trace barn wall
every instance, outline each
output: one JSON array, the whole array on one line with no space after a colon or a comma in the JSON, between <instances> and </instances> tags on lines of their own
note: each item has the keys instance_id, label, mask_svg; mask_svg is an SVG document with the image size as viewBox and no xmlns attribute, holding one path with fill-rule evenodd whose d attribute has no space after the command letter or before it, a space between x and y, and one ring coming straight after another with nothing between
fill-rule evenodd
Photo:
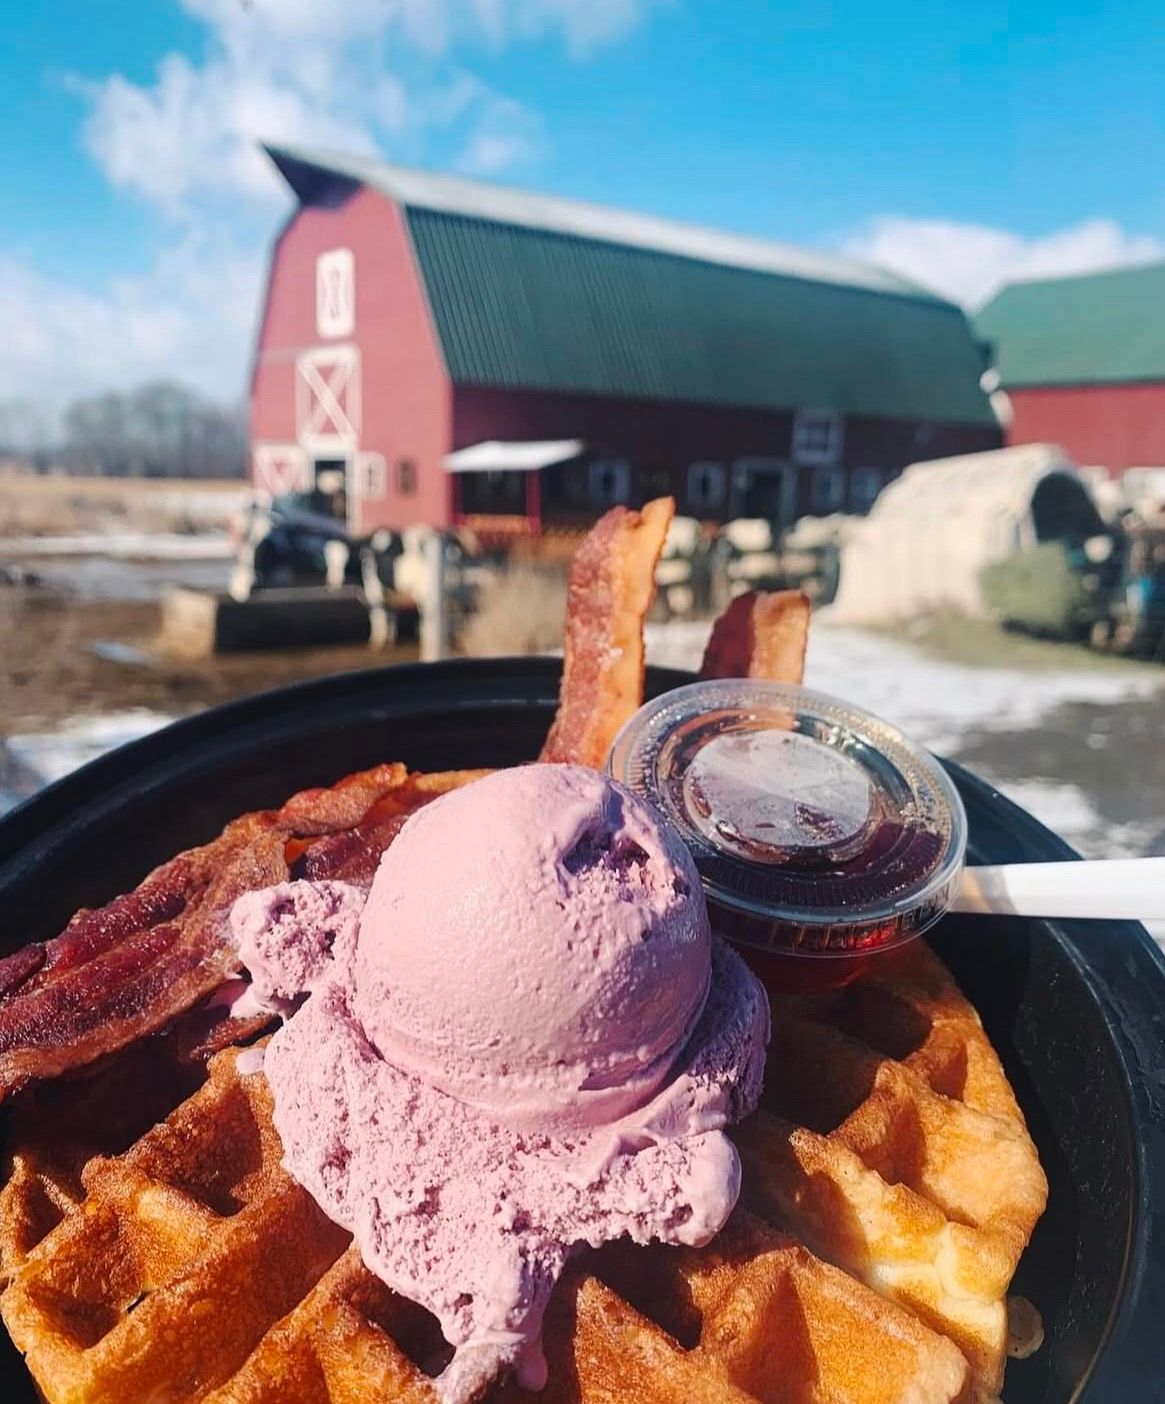
<instances>
[{"instance_id":1,"label":"barn wall","mask_svg":"<svg viewBox=\"0 0 1165 1404\"><path fill-rule=\"evenodd\" d=\"M355 263L355 325L353 335L336 340L359 346L362 402L359 452L383 455L388 492L382 500L360 500L351 515L357 530L368 531L382 525L403 526L418 522L448 523L450 515L450 487L440 463L450 444L450 390L402 216L395 205L372 191L361 189L334 208L303 207L295 215L275 248L252 386L251 412L252 442L296 443L295 364L297 354L313 346L333 344L317 334L315 298L316 260L322 252L342 246L352 250ZM397 464L410 459L416 466L416 492L405 496L399 492Z\"/></svg>"},{"instance_id":2,"label":"barn wall","mask_svg":"<svg viewBox=\"0 0 1165 1404\"><path fill-rule=\"evenodd\" d=\"M730 464L738 458L760 457L789 461L794 414L695 405L454 387L453 435L455 448L494 438L507 440L581 438L590 456L628 458L636 471L632 500L669 492L677 496L680 511L712 519L729 515L697 509L686 501L686 470L690 464L703 460ZM848 471L876 466L889 478L914 461L1000 447L1002 434L991 427L927 424L893 420L849 418L845 422L841 466ZM812 471L801 467L796 483L796 512L802 514L814 511ZM548 507L546 519L569 515Z\"/></svg>"},{"instance_id":3,"label":"barn wall","mask_svg":"<svg viewBox=\"0 0 1165 1404\"><path fill-rule=\"evenodd\" d=\"M1106 466L1114 475L1131 466L1165 466L1165 383L1016 389L1009 392L1015 416L1008 432L1008 443L1050 442L1060 445L1081 466Z\"/></svg>"}]
</instances>

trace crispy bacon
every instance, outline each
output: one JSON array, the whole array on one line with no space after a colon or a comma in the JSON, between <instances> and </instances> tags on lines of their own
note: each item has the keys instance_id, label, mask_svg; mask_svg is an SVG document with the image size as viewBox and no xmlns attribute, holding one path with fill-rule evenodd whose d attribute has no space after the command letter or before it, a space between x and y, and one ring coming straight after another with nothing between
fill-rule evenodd
<instances>
[{"instance_id":1,"label":"crispy bacon","mask_svg":"<svg viewBox=\"0 0 1165 1404\"><path fill-rule=\"evenodd\" d=\"M0 998L23 983L44 965L46 954L44 944L36 943L16 952L0 961Z\"/></svg>"},{"instance_id":2,"label":"crispy bacon","mask_svg":"<svg viewBox=\"0 0 1165 1404\"><path fill-rule=\"evenodd\" d=\"M0 963L0 1100L29 1082L84 1066L168 1025L178 1015L196 1006L238 968L226 929L226 915L238 895L288 878L294 864L312 867L312 853L321 846L320 874L366 881L408 813L476 772L436 777L409 776L404 766L392 765L353 775L331 788L302 792L278 810L249 814L229 824L217 840L184 853L152 872L135 890L96 910L78 912L58 938L31 945ZM341 856L336 847L355 834L358 842Z\"/></svg>"},{"instance_id":3,"label":"crispy bacon","mask_svg":"<svg viewBox=\"0 0 1165 1404\"><path fill-rule=\"evenodd\" d=\"M447 791L486 775L489 771L465 771L411 776L407 783L386 795L369 809L359 824L322 838L296 854L291 864L292 878L317 881L338 880L360 885L370 884L383 854L412 814Z\"/></svg>"},{"instance_id":4,"label":"crispy bacon","mask_svg":"<svg viewBox=\"0 0 1165 1404\"><path fill-rule=\"evenodd\" d=\"M150 875L138 889L97 910L79 912L60 936L44 944L42 964L0 998L0 1098L33 1079L53 1076L96 1059L158 1029L209 993L235 967L235 958L224 938L222 915L239 892L277 880L284 872L281 839L263 828L256 818L234 822L214 843L179 856Z\"/></svg>"},{"instance_id":5,"label":"crispy bacon","mask_svg":"<svg viewBox=\"0 0 1165 1404\"><path fill-rule=\"evenodd\" d=\"M406 767L397 761L347 776L331 786L304 790L291 797L276 814L276 823L304 838L347 830L362 822L377 804L407 808L410 778Z\"/></svg>"},{"instance_id":6,"label":"crispy bacon","mask_svg":"<svg viewBox=\"0 0 1165 1404\"><path fill-rule=\"evenodd\" d=\"M802 591L791 590L773 593L749 592L734 599L714 625L703 660L700 676L706 679L729 678L753 678L799 684L803 677L810 616L810 601Z\"/></svg>"},{"instance_id":7,"label":"crispy bacon","mask_svg":"<svg viewBox=\"0 0 1165 1404\"><path fill-rule=\"evenodd\" d=\"M648 503L640 513L618 506L603 516L581 544L573 559L569 580L563 677L558 710L540 757L544 761L576 763L601 768L615 735L641 704L645 669L643 626L655 595L655 571L674 511L674 501L668 497Z\"/></svg>"}]
</instances>

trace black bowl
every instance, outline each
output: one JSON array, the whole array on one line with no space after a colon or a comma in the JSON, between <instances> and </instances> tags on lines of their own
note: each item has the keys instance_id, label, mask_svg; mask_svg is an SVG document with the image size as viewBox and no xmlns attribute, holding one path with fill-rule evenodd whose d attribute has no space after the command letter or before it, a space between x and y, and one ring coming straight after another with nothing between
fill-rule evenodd
<instances>
[{"instance_id":1,"label":"black bowl","mask_svg":"<svg viewBox=\"0 0 1165 1404\"><path fill-rule=\"evenodd\" d=\"M949 917L933 933L933 943L978 1008L1025 1110L1051 1184L1049 1205L1021 1265L1014 1290L1035 1302L1047 1326L1047 1344L1034 1358L1008 1366L1007 1404L1135 1404L1165 1395L1165 959L1138 925ZM309 682L200 714L110 754L50 787L0 822L0 909L6 913L3 940L12 945L54 934L77 907L106 901L177 850L206 840L243 810L275 805L292 792L392 758L428 770L517 763L535 755L553 712L560 666L546 660L500 660L379 669ZM985 784L951 765L969 815L972 862L1056 860L1074 856L1060 840ZM0 1352L0 1398L8 1404L34 1404L32 1384L4 1337ZM652 695L690 678L657 669L648 676Z\"/></svg>"}]
</instances>

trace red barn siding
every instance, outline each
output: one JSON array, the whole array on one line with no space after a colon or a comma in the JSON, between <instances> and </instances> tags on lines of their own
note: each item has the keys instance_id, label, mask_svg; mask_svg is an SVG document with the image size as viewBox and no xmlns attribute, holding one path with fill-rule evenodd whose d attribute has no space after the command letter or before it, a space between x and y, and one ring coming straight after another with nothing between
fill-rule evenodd
<instances>
[{"instance_id":1,"label":"red barn siding","mask_svg":"<svg viewBox=\"0 0 1165 1404\"><path fill-rule=\"evenodd\" d=\"M382 196L363 187L336 208L302 206L281 235L274 254L252 384L251 405L252 441L295 444L295 360L299 351L351 340L360 349L362 416L359 451L382 454L387 468L388 495L381 501L365 501L354 511L354 526L361 531L426 522L443 525L450 521L451 503L448 479L440 466L451 437L451 400L449 384L400 209ZM318 254L338 246L352 249L355 263L355 329L352 337L323 342L316 330L315 273ZM402 496L397 489L396 465L407 458L416 463L416 492Z\"/></svg>"},{"instance_id":2,"label":"red barn siding","mask_svg":"<svg viewBox=\"0 0 1165 1404\"><path fill-rule=\"evenodd\" d=\"M617 454L638 460L693 461L697 459L745 453L787 455L793 415L717 407L458 386L454 391L453 435L455 449L493 438L520 440L582 438L594 455Z\"/></svg>"},{"instance_id":3,"label":"red barn siding","mask_svg":"<svg viewBox=\"0 0 1165 1404\"><path fill-rule=\"evenodd\" d=\"M455 387L453 417L454 448L494 438L518 440L580 438L592 457L625 457L640 471L640 496L668 490L677 496L681 513L689 510L685 502L687 466L704 459L730 465L735 459L753 457L790 461L794 413L480 388ZM1000 447L1001 435L996 428L976 426L920 425L912 421L846 418L841 466L848 470L869 467L881 468L887 479L916 460ZM800 514L812 511L812 471L799 469L795 507Z\"/></svg>"},{"instance_id":4,"label":"red barn siding","mask_svg":"<svg viewBox=\"0 0 1165 1404\"><path fill-rule=\"evenodd\" d=\"M1104 466L1116 475L1128 467L1165 465L1165 383L1136 384L1014 389L1008 392L1015 416L1007 434L1009 443L1051 442L1061 445L1078 464Z\"/></svg>"}]
</instances>

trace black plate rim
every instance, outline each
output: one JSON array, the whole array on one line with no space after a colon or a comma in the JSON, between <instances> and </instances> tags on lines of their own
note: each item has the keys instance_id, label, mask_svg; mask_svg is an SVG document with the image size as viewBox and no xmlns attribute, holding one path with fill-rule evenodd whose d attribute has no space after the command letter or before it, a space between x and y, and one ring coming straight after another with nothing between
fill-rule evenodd
<instances>
[{"instance_id":1,"label":"black plate rim","mask_svg":"<svg viewBox=\"0 0 1165 1404\"><path fill-rule=\"evenodd\" d=\"M1135 1192L1130 1214L1120 1293L1102 1335L1102 1345L1073 1398L1093 1404L1124 1404L1129 1383L1121 1372L1123 1351L1147 1359L1152 1341L1159 1335L1162 1305L1165 1301L1165 1224L1152 1208L1165 1198L1165 1104L1152 1096L1146 1080L1132 1075L1154 1057L1161 1082L1165 1088L1165 955L1140 922L1050 921L1046 923L1095 1001L1115 1050L1125 1099L1137 1134L1130 1147ZM955 762L941 759L969 806L989 802L1042 861L1081 860L1065 841L991 785ZM1117 990L1099 966L1098 954L1112 959L1114 952L1101 944L1115 936L1142 998L1130 1001L1127 990Z\"/></svg>"},{"instance_id":2,"label":"black plate rim","mask_svg":"<svg viewBox=\"0 0 1165 1404\"><path fill-rule=\"evenodd\" d=\"M1047 922L1098 1007L1116 1053L1131 1123L1137 1133L1132 1150L1135 1188L1121 1290L1088 1375L1081 1383L1075 1399L1092 1404L1115 1404L1128 1398L1124 1361L1153 1358L1165 1309L1165 1215L1152 1207L1165 1203L1165 955L1137 922ZM74 815L101 803L106 792L207 740L221 745L231 732L242 741L317 700L323 701L340 689L372 699L386 687L432 694L444 711L470 710L490 701L513 701L506 684L556 681L562 668L558 658L503 657L374 667L310 679L275 688L180 719L85 764L0 817L0 877L33 858L50 836L68 828ZM1008 824L1042 862L1079 858L1069 845L989 784L957 764L944 760L970 809L988 807ZM692 680L690 672L649 667L646 690L649 696ZM457 680L461 694L450 697L442 685Z\"/></svg>"}]
</instances>

